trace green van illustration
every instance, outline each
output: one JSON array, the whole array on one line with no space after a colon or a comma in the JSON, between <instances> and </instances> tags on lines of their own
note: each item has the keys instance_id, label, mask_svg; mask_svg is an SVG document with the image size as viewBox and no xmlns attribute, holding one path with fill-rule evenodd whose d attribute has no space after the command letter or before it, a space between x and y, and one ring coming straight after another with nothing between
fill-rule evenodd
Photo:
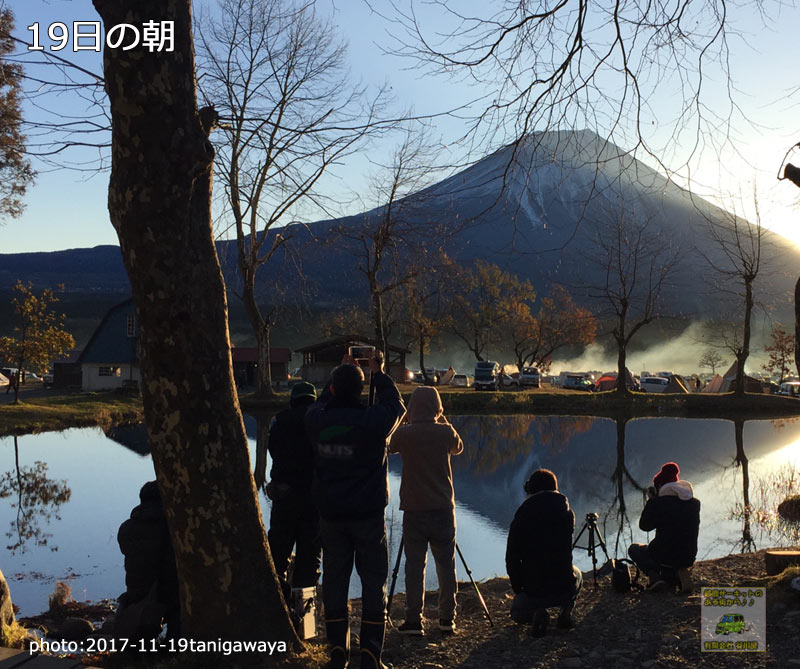
<instances>
[{"instance_id":1,"label":"green van illustration","mask_svg":"<svg viewBox=\"0 0 800 669\"><path fill-rule=\"evenodd\" d=\"M745 623L744 616L740 614L734 614L731 613L723 615L717 624L715 633L726 635L733 632L740 633L744 632L745 628Z\"/></svg>"}]
</instances>

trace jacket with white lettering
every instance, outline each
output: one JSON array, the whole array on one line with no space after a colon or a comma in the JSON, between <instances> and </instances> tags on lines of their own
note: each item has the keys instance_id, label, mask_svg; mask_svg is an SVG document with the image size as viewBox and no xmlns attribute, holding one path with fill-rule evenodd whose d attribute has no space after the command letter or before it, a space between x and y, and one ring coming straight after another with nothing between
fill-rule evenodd
<instances>
[{"instance_id":1,"label":"jacket with white lettering","mask_svg":"<svg viewBox=\"0 0 800 669\"><path fill-rule=\"evenodd\" d=\"M305 418L306 429L314 447L315 461L312 495L322 518L332 521L362 519L383 511L388 502L387 455L387 442L406 410L398 390L390 377L382 373L374 373L373 380L376 396L376 404L366 407L357 400L347 401L333 396L327 387L318 400L308 408Z\"/></svg>"}]
</instances>

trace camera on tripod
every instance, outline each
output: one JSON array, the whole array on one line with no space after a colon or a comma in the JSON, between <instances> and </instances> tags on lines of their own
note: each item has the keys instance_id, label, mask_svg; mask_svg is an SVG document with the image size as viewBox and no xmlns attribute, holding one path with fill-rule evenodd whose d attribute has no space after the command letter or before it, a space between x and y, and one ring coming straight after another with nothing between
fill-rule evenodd
<instances>
[{"instance_id":1,"label":"camera on tripod","mask_svg":"<svg viewBox=\"0 0 800 669\"><path fill-rule=\"evenodd\" d=\"M584 524L577 536L573 544L573 548L580 548L586 550L591 558L594 583L594 587L597 588L597 578L598 576L596 547L599 545L605 555L606 563L609 563L609 558L604 540L598 527L597 522L599 515L593 511L586 514L586 519ZM583 533L588 530L587 546L578 546L578 543Z\"/></svg>"}]
</instances>

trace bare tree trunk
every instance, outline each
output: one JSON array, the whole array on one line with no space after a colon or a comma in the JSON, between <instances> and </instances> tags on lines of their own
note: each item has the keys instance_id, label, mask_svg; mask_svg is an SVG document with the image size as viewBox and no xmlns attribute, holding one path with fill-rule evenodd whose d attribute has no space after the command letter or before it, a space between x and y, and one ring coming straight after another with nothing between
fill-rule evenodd
<instances>
[{"instance_id":1,"label":"bare tree trunk","mask_svg":"<svg viewBox=\"0 0 800 669\"><path fill-rule=\"evenodd\" d=\"M749 350L751 335L751 317L753 306L753 299L752 280L745 281L745 303L744 324L743 339L741 349L736 355L737 365L737 373L735 383L735 395L739 396L743 396L745 392L745 365L746 361L749 356Z\"/></svg>"},{"instance_id":2,"label":"bare tree trunk","mask_svg":"<svg viewBox=\"0 0 800 669\"><path fill-rule=\"evenodd\" d=\"M15 619L10 591L10 589L4 576L0 569L0 622L4 628L13 624Z\"/></svg>"},{"instance_id":3,"label":"bare tree trunk","mask_svg":"<svg viewBox=\"0 0 800 669\"><path fill-rule=\"evenodd\" d=\"M264 317L258 305L255 295L255 271L243 272L244 276L243 301L252 329L256 336L257 354L258 363L256 381L257 389L256 394L261 397L270 397L274 395L272 386L271 369L269 362L269 347L270 343L269 334L270 324Z\"/></svg>"},{"instance_id":4,"label":"bare tree trunk","mask_svg":"<svg viewBox=\"0 0 800 669\"><path fill-rule=\"evenodd\" d=\"M627 386L627 380L626 345L625 340L619 337L617 341L618 349L618 372L616 388L616 394L621 395L628 395L629 393Z\"/></svg>"},{"instance_id":5,"label":"bare tree trunk","mask_svg":"<svg viewBox=\"0 0 800 669\"><path fill-rule=\"evenodd\" d=\"M795 364L798 376L800 376L800 277L795 286L794 300L795 308L795 350L794 354Z\"/></svg>"},{"instance_id":6,"label":"bare tree trunk","mask_svg":"<svg viewBox=\"0 0 800 669\"><path fill-rule=\"evenodd\" d=\"M174 52L150 53L145 48L104 50L105 81L112 114L112 170L109 189L109 213L118 235L139 318L143 405L153 459L176 555L182 611L182 631L186 638L244 640L286 639L290 647L301 645L290 622L270 556L250 468L247 443L233 380L224 285L213 241L210 210L212 150L196 107L190 0L92 0L105 25L174 21Z\"/></svg>"},{"instance_id":7,"label":"bare tree trunk","mask_svg":"<svg viewBox=\"0 0 800 669\"><path fill-rule=\"evenodd\" d=\"M387 346L384 322L383 304L381 294L373 280L370 279L373 310L373 314L375 338L385 356L387 350Z\"/></svg>"}]
</instances>

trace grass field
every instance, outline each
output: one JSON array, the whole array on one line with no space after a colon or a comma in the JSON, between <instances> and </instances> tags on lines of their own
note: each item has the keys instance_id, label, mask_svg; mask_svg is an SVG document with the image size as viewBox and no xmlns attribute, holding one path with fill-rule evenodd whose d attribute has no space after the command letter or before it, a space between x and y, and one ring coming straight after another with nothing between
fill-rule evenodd
<instances>
[{"instance_id":1,"label":"grass field","mask_svg":"<svg viewBox=\"0 0 800 669\"><path fill-rule=\"evenodd\" d=\"M764 419L800 415L800 399L770 395L748 394L740 398L731 394L699 394L632 393L621 399L613 392L592 393L544 387L539 389L509 390L495 392L445 386L438 388L445 412L452 415L507 414L557 415L592 415L615 418L620 417L629 418L653 416L736 419ZM243 408L248 411L274 411L288 406L288 392L284 392L267 401L256 400L252 395L240 398ZM407 405L416 384L400 384L399 388Z\"/></svg>"},{"instance_id":2,"label":"grass field","mask_svg":"<svg viewBox=\"0 0 800 669\"><path fill-rule=\"evenodd\" d=\"M97 426L104 427L125 423L137 423L143 419L141 398L113 392L55 395L46 397L26 398L19 404L9 404L0 406L0 436L58 430L75 427Z\"/></svg>"}]
</instances>

